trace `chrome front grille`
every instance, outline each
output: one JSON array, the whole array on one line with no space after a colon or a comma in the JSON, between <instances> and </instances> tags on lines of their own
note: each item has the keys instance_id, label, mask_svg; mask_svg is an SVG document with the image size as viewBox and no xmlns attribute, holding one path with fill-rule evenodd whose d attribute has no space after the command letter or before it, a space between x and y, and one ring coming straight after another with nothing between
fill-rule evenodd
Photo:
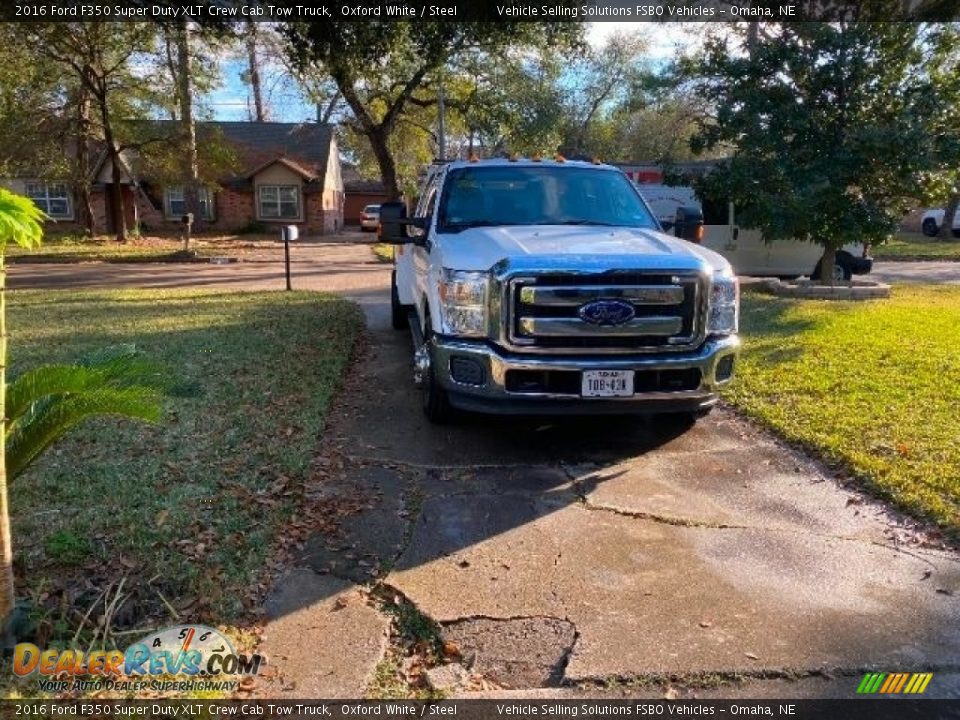
<instances>
[{"instance_id":1,"label":"chrome front grille","mask_svg":"<svg viewBox=\"0 0 960 720\"><path fill-rule=\"evenodd\" d=\"M597 274L559 273L511 278L505 286L510 344L532 349L611 351L665 351L691 349L701 341L705 293L702 289L703 280L699 274L619 272ZM621 324L603 325L592 324L581 319L579 311L588 302L606 299L627 302L633 306L634 318Z\"/></svg>"}]
</instances>

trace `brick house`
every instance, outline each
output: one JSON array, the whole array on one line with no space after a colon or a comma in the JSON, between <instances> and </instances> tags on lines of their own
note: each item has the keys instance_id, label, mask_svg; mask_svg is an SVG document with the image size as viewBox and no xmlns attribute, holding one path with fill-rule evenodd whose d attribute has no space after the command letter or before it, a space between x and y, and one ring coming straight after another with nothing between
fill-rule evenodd
<instances>
[{"instance_id":1,"label":"brick house","mask_svg":"<svg viewBox=\"0 0 960 720\"><path fill-rule=\"evenodd\" d=\"M200 211L204 217L198 229L228 232L259 227L298 225L302 234L330 234L343 228L344 192L338 148L332 125L313 123L233 122L197 122L198 144L213 136L227 145L235 160L228 176L217 179L216 183L199 191ZM159 181L146 162L130 150L122 154L121 185L128 228L139 227L145 232L178 231L186 209L183 186ZM0 181L1 185L28 196L56 222L56 230L78 230L73 194L68 183L26 175ZM91 197L96 234L114 232L111 208L113 169L105 153L101 152L93 171ZM151 121L149 131L175 137L178 126L174 121Z\"/></svg>"}]
</instances>

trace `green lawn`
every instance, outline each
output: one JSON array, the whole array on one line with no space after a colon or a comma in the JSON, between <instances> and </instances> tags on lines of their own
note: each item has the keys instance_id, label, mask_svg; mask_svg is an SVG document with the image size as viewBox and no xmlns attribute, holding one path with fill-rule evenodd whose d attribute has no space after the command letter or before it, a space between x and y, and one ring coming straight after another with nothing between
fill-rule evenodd
<instances>
[{"instance_id":1,"label":"green lawn","mask_svg":"<svg viewBox=\"0 0 960 720\"><path fill-rule=\"evenodd\" d=\"M386 263L392 263L394 260L395 245L384 243L377 243L372 246L373 253L378 261Z\"/></svg>"},{"instance_id":2,"label":"green lawn","mask_svg":"<svg viewBox=\"0 0 960 720\"><path fill-rule=\"evenodd\" d=\"M306 483L317 478L316 455L329 406L362 325L362 315L352 303L317 293L230 293L154 291L15 291L8 295L12 373L44 363L71 360L89 349L134 341L148 357L168 367L180 379L163 424L153 426L107 418L76 429L13 485L11 499L19 595L31 601L30 619L40 640L71 637L79 616L92 606L98 592L125 575L130 598L114 621L118 630L170 623L170 606L184 619L219 624L239 620L255 601L265 561L307 496Z\"/></svg>"},{"instance_id":3,"label":"green lawn","mask_svg":"<svg viewBox=\"0 0 960 720\"><path fill-rule=\"evenodd\" d=\"M945 240L936 238L929 238L920 233L902 232L890 238L884 244L872 247L871 253L876 260L953 260L960 261L960 239Z\"/></svg>"},{"instance_id":4,"label":"green lawn","mask_svg":"<svg viewBox=\"0 0 960 720\"><path fill-rule=\"evenodd\" d=\"M746 343L737 379L726 392L726 398L749 415L769 425L789 439L812 448L854 473L872 490L918 516L931 518L954 533L960 532L960 385L956 381L960 358L960 287L897 287L892 299L866 302L792 301L751 294L744 296L742 324Z\"/></svg>"},{"instance_id":5,"label":"green lawn","mask_svg":"<svg viewBox=\"0 0 960 720\"><path fill-rule=\"evenodd\" d=\"M132 238L127 243L118 243L109 237L90 238L66 235L51 235L37 248L27 249L12 245L6 251L9 262L52 263L99 262L168 262L182 260L178 255L182 248L182 241L172 237L151 236ZM191 240L191 249L198 258L204 259L215 256L242 256L259 247L278 248L275 238L263 236L222 236L204 235Z\"/></svg>"}]
</instances>

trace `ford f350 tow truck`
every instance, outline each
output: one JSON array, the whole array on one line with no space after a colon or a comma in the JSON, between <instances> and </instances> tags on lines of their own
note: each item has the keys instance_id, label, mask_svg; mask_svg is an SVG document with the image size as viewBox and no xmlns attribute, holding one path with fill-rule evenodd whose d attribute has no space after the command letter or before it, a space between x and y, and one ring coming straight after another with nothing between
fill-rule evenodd
<instances>
[{"instance_id":1,"label":"ford f350 tow truck","mask_svg":"<svg viewBox=\"0 0 960 720\"><path fill-rule=\"evenodd\" d=\"M455 161L436 166L428 176L412 218L403 203L384 203L380 210L381 240L396 245L391 297L393 326L414 332L414 381L421 387L424 411L431 422L446 422L453 409L482 413L552 415L558 414L683 413L699 418L716 405L718 388L732 379L738 350L739 286L728 261L698 244L703 220L679 210L675 236L666 235L636 188L618 168L595 163L558 159L507 159Z\"/></svg>"}]
</instances>

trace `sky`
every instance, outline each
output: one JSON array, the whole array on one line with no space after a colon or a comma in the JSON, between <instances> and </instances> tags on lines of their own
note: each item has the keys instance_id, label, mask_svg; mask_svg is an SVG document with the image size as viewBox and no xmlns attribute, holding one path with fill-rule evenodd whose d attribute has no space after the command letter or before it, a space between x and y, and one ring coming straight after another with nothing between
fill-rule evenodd
<instances>
[{"instance_id":1,"label":"sky","mask_svg":"<svg viewBox=\"0 0 960 720\"><path fill-rule=\"evenodd\" d=\"M680 51L692 47L702 35L698 27L701 23L663 23L593 22L588 24L586 36L589 43L594 46L601 46L612 35L618 32L640 32L647 36L649 47L649 59L654 62L672 58ZM214 120L249 120L249 87L240 79L245 64L239 60L229 60L222 66L223 83L220 88L203 99L201 103L212 113ZM279 79L279 75L266 72L264 76L264 88L269 97L272 113L270 120L285 122L301 122L315 119L315 109L305 103L292 85Z\"/></svg>"}]
</instances>

